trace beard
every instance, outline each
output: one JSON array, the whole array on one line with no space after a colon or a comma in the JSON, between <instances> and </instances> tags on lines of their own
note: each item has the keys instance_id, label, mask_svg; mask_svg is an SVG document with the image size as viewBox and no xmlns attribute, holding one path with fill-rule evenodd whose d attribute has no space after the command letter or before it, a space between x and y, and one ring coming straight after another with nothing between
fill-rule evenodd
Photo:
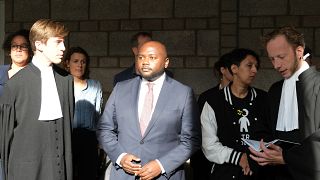
<instances>
[{"instance_id":1,"label":"beard","mask_svg":"<svg viewBox=\"0 0 320 180\"><path fill-rule=\"evenodd\" d=\"M151 82L156 80L157 79L162 75L163 75L164 71L165 73L164 69L158 72L154 73L153 73L149 75L144 75L143 73L139 73L141 74L139 75L148 81L152 81Z\"/></svg>"}]
</instances>

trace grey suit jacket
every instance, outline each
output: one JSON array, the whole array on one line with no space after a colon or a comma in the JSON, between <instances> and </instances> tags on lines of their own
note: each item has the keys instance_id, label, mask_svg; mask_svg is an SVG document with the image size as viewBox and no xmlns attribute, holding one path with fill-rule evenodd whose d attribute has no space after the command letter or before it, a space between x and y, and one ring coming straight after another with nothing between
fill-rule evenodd
<instances>
[{"instance_id":1,"label":"grey suit jacket","mask_svg":"<svg viewBox=\"0 0 320 180\"><path fill-rule=\"evenodd\" d=\"M141 79L140 77L117 83L107 102L105 109L98 125L98 129L97 134L99 141L103 148L107 153L114 165L111 172L111 179L121 180L130 179L134 179L133 175L126 174L115 162L121 153L128 153L133 154L141 158L141 164L143 165L152 160L157 159L160 161L166 172L156 179L184 179L184 171L182 166L187 159L190 158L191 154L200 147L201 143L200 123L199 115L192 89L167 76L164 82L153 114L151 120L143 137L141 136L138 115L138 98Z\"/></svg>"}]
</instances>

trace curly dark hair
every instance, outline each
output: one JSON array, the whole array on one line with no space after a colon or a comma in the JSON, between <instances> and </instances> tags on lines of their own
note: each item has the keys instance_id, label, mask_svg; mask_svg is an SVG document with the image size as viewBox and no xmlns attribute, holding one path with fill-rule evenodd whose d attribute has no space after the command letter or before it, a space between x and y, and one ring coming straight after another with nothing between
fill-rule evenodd
<instances>
[{"instance_id":1,"label":"curly dark hair","mask_svg":"<svg viewBox=\"0 0 320 180\"><path fill-rule=\"evenodd\" d=\"M5 39L2 45L2 49L7 53L9 54L11 50L11 45L12 41L16 36L20 36L24 37L27 43L28 51L30 59L33 55L33 53L29 39L29 31L25 29L21 29L17 31L8 35Z\"/></svg>"}]
</instances>

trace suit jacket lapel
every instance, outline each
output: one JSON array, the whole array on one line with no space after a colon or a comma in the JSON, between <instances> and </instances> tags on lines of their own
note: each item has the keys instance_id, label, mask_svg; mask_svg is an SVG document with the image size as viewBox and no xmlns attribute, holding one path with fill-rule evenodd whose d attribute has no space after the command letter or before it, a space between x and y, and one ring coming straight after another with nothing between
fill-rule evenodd
<instances>
[{"instance_id":1,"label":"suit jacket lapel","mask_svg":"<svg viewBox=\"0 0 320 180\"><path fill-rule=\"evenodd\" d=\"M132 104L131 103L132 111L132 116L135 120L135 124L136 128L134 129L137 129L137 133L141 135L139 119L138 112L138 107L139 95L141 79L139 75L138 77L134 78L134 83L133 81L130 93L131 91L131 97L130 101Z\"/></svg>"},{"instance_id":2,"label":"suit jacket lapel","mask_svg":"<svg viewBox=\"0 0 320 180\"><path fill-rule=\"evenodd\" d=\"M145 137L149 132L154 125L155 123L159 118L159 117L163 111L166 106L166 105L168 102L168 96L170 93L171 83L172 79L167 76L166 75L165 81L164 79L163 85L160 92L153 114L146 130L144 136Z\"/></svg>"}]
</instances>

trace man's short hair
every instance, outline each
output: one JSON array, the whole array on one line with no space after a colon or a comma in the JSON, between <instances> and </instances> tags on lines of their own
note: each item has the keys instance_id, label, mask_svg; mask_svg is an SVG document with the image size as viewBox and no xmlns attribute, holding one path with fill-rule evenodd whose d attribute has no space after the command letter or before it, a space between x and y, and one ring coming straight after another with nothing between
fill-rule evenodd
<instances>
[{"instance_id":1,"label":"man's short hair","mask_svg":"<svg viewBox=\"0 0 320 180\"><path fill-rule=\"evenodd\" d=\"M277 37L278 36L282 35L285 37L289 44L290 44L294 47L292 48L296 48L299 46L305 47L304 35L294 28L295 27L290 26L286 26L274 30L271 32L263 36L262 39L263 46L264 46L265 48L269 41Z\"/></svg>"},{"instance_id":2,"label":"man's short hair","mask_svg":"<svg viewBox=\"0 0 320 180\"><path fill-rule=\"evenodd\" d=\"M36 49L35 45L35 41L41 41L44 43L51 37L63 37L67 36L69 32L65 26L61 23L54 20L48 19L40 19L34 23L30 30L30 33L29 37L32 49L33 49L34 52Z\"/></svg>"},{"instance_id":3,"label":"man's short hair","mask_svg":"<svg viewBox=\"0 0 320 180\"><path fill-rule=\"evenodd\" d=\"M132 47L137 47L138 45L138 38L142 36L143 37L147 37L151 39L152 39L152 37L151 33L147 32L139 32L135 34L134 34L131 39L131 43Z\"/></svg>"}]
</instances>

